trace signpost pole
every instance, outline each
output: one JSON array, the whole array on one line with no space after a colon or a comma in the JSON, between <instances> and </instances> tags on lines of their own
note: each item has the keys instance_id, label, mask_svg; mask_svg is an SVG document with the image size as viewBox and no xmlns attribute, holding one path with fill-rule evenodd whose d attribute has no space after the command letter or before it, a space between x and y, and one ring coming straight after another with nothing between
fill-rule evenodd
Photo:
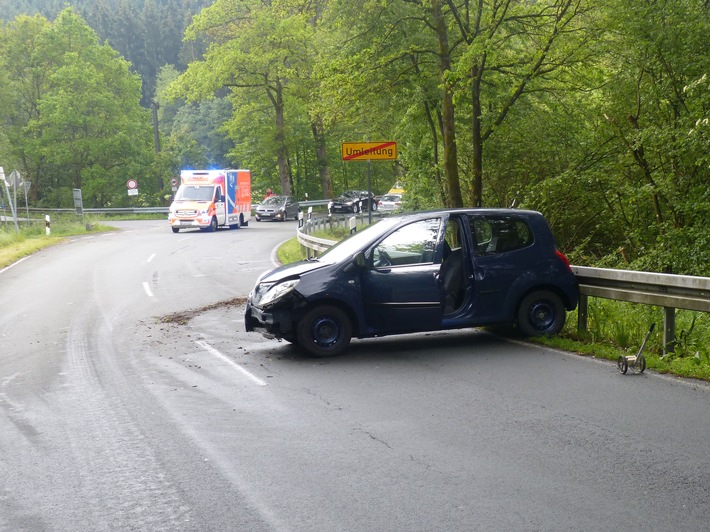
<instances>
[{"instance_id":1,"label":"signpost pole","mask_svg":"<svg viewBox=\"0 0 710 532\"><path fill-rule=\"evenodd\" d=\"M17 221L16 208L13 202L12 198L9 193L8 183L5 177L4 171L2 167L0 167L0 180L2 180L4 184L6 192L6 196L10 205L11 212L16 229L17 232L19 232L19 226Z\"/></svg>"},{"instance_id":2,"label":"signpost pole","mask_svg":"<svg viewBox=\"0 0 710 532\"><path fill-rule=\"evenodd\" d=\"M369 203L368 208L368 225L372 225L372 214L373 204L372 206L373 197L371 183L371 162L368 157L367 164L367 172L368 194Z\"/></svg>"}]
</instances>

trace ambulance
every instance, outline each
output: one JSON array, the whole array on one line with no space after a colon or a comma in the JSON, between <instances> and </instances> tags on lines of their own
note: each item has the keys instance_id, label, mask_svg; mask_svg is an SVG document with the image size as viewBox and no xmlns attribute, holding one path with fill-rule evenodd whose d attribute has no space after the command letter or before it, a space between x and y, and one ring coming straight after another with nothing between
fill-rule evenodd
<instances>
[{"instance_id":1,"label":"ambulance","mask_svg":"<svg viewBox=\"0 0 710 532\"><path fill-rule=\"evenodd\" d=\"M173 232L178 233L180 229L196 228L213 232L219 227L239 228L241 226L247 226L251 216L251 178L249 170L240 169L236 170L182 170L180 177L180 184L169 210L168 220Z\"/></svg>"}]
</instances>

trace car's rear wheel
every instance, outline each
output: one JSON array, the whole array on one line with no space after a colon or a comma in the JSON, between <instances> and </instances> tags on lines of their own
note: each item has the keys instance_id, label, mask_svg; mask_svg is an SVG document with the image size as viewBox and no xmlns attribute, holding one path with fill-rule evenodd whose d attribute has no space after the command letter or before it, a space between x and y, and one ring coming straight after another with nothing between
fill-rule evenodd
<instances>
[{"instance_id":1,"label":"car's rear wheel","mask_svg":"<svg viewBox=\"0 0 710 532\"><path fill-rule=\"evenodd\" d=\"M346 313L338 307L330 305L320 305L309 310L298 323L296 336L298 345L312 355L320 357L341 355L349 345L352 335L352 324Z\"/></svg>"},{"instance_id":2,"label":"car's rear wheel","mask_svg":"<svg viewBox=\"0 0 710 532\"><path fill-rule=\"evenodd\" d=\"M526 296L521 303L518 309L517 318L517 322L520 329L525 336L540 336L557 334L561 331L564 325L566 317L566 313L565 308L559 296L553 292L545 290L541 290L530 293Z\"/></svg>"}]
</instances>

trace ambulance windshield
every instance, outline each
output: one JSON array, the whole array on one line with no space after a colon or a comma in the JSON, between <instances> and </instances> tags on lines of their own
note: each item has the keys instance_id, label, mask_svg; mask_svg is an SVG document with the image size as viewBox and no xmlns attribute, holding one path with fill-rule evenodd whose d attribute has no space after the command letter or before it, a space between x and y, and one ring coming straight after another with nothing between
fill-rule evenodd
<instances>
[{"instance_id":1,"label":"ambulance windshield","mask_svg":"<svg viewBox=\"0 0 710 532\"><path fill-rule=\"evenodd\" d=\"M175 200L180 201L190 200L197 201L211 201L213 198L214 190L214 186L181 185L176 193Z\"/></svg>"}]
</instances>

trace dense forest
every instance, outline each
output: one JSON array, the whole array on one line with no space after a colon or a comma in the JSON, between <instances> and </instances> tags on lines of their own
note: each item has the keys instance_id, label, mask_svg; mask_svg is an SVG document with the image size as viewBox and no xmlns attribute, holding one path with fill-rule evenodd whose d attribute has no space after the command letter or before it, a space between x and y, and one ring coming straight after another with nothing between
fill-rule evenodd
<instances>
[{"instance_id":1,"label":"dense forest","mask_svg":"<svg viewBox=\"0 0 710 532\"><path fill-rule=\"evenodd\" d=\"M238 166L252 169L255 191L270 187L302 197L329 197L343 189L366 187L366 163L340 161L341 142L392 140L398 142L398 161L371 163L374 192L383 193L397 180L405 184L408 207L511 206L541 210L550 221L563 249L579 264L710 275L710 5L706 0L221 0L210 2L184 0L0 1L0 124L0 166L19 169L32 183L32 201L39 206L66 204L77 186L94 205L161 204L170 196L169 180L181 167ZM140 198L126 197L126 178L139 180Z\"/></svg>"}]
</instances>

